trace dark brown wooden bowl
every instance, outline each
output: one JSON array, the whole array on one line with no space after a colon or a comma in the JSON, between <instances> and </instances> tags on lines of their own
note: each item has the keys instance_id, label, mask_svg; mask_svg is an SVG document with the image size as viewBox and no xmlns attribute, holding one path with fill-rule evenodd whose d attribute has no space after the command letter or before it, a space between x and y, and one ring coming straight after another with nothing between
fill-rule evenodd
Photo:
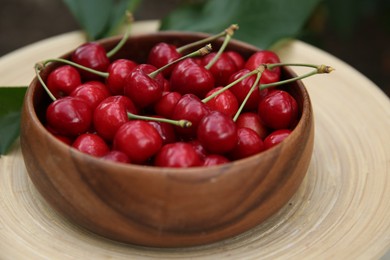
<instances>
[{"instance_id":1,"label":"dark brown wooden bowl","mask_svg":"<svg viewBox=\"0 0 390 260\"><path fill-rule=\"evenodd\" d=\"M51 206L73 222L85 228L110 239L144 246L173 247L199 245L217 241L237 235L261 223L285 205L296 191L305 175L312 155L314 132L312 109L308 94L301 80L288 85L288 90L298 101L300 113L299 122L290 136L280 144L260 154L219 166L178 169L122 164L105 161L82 153L59 141L44 128L44 120L45 110L50 100L35 77L28 89L23 107L20 139L23 156L28 173L35 186ZM204 34L168 32L131 37L116 57L125 57L144 62L148 52L154 44L162 41L178 45L189 43L204 37ZM229 49L237 51L246 57L259 49L241 42L233 40L229 45ZM100 42L109 50L118 42L120 38L112 38ZM58 64L52 63L41 74L44 79ZM283 78L289 78L295 76L291 70L282 68ZM62 57L69 58L70 52Z\"/></svg>"}]
</instances>

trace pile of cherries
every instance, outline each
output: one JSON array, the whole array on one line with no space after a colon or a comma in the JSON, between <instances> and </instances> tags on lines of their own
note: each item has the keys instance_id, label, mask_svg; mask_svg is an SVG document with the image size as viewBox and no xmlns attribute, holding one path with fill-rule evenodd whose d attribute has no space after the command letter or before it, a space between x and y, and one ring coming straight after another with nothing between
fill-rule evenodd
<instances>
[{"instance_id":1,"label":"pile of cherries","mask_svg":"<svg viewBox=\"0 0 390 260\"><path fill-rule=\"evenodd\" d=\"M150 50L147 62L143 63L125 58L110 60L110 56L100 44L95 42L88 42L77 48L67 63L62 64L54 69L42 83L53 100L47 108L45 125L48 130L59 139L84 153L101 158L118 162L165 167L186 167L215 165L248 157L261 152L279 143L289 135L299 119L299 113L296 100L286 91L276 87L260 89L260 87L280 81L280 68L267 69L261 65L280 63L278 56L273 52L266 50L256 52L246 60L238 52L230 51L214 52L204 47L194 55L183 58L183 48L162 42L157 44ZM210 53L203 56L205 49ZM90 68L89 72L82 67Z\"/></svg>"}]
</instances>

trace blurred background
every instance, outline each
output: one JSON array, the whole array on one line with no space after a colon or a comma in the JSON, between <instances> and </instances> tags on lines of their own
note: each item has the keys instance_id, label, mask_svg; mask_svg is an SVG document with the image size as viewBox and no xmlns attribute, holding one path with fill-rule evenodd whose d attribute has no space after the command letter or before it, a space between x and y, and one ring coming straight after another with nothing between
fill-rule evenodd
<instances>
[{"instance_id":1,"label":"blurred background","mask_svg":"<svg viewBox=\"0 0 390 260\"><path fill-rule=\"evenodd\" d=\"M390 97L390 0L327 0L320 3L306 24L299 37L300 39L318 47L330 53L349 64L366 76L382 89ZM70 31L79 30L80 27L62 0L1 0L0 19L0 57L19 48L43 39ZM162 19L184 0L142 0L134 15L136 20Z\"/></svg>"}]
</instances>

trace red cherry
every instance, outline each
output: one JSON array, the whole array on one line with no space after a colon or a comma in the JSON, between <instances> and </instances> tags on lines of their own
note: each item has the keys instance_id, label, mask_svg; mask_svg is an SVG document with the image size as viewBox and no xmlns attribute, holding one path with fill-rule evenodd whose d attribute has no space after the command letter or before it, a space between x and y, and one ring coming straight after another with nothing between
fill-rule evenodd
<instances>
[{"instance_id":1,"label":"red cherry","mask_svg":"<svg viewBox=\"0 0 390 260\"><path fill-rule=\"evenodd\" d=\"M205 148L208 152L212 153L221 154L226 153L232 150L235 146L237 142L237 129L235 124L233 120L228 116L218 111L212 111L201 120L199 124L197 132L197 136L200 142Z\"/></svg>"},{"instance_id":2,"label":"red cherry","mask_svg":"<svg viewBox=\"0 0 390 260\"><path fill-rule=\"evenodd\" d=\"M256 132L251 129L247 128L239 128L237 131L238 140L237 144L231 152L230 155L234 160L245 158L256 154L259 153L264 150L264 145L262 139L258 136Z\"/></svg>"},{"instance_id":3,"label":"red cherry","mask_svg":"<svg viewBox=\"0 0 390 260\"><path fill-rule=\"evenodd\" d=\"M230 90L236 97L239 104L241 104L242 103L249 92L251 88L255 82L256 79L256 75L253 75L246 78L236 84L230 88ZM259 100L260 97L258 88L256 88L252 93L247 101L247 102L244 107L244 109L249 110L253 110L257 108ZM237 80L243 76L248 74L251 71L247 69L243 69L239 71L238 71L231 76L229 80L229 84Z\"/></svg>"},{"instance_id":4,"label":"red cherry","mask_svg":"<svg viewBox=\"0 0 390 260\"><path fill-rule=\"evenodd\" d=\"M69 65L66 65L59 67L52 71L49 75L46 83L48 88L53 95L57 98L63 97L68 95L76 88L81 84L81 77L78 71L73 67Z\"/></svg>"},{"instance_id":5,"label":"red cherry","mask_svg":"<svg viewBox=\"0 0 390 260\"><path fill-rule=\"evenodd\" d=\"M242 55L237 52L233 51L226 51L225 54L229 56L234 62L237 68L237 71L243 69L245 65L245 60L242 56Z\"/></svg>"},{"instance_id":6,"label":"red cherry","mask_svg":"<svg viewBox=\"0 0 390 260\"><path fill-rule=\"evenodd\" d=\"M280 63L280 60L277 54L271 51L267 50L263 50L255 53L246 61L245 68L251 71L257 68L262 64ZM261 84L266 84L276 82L280 80L281 70L280 72L280 67L277 67L271 70L266 69L262 74L260 81Z\"/></svg>"},{"instance_id":7,"label":"red cherry","mask_svg":"<svg viewBox=\"0 0 390 260\"><path fill-rule=\"evenodd\" d=\"M246 112L241 114L240 114L236 121L236 124L238 128L242 128L244 127L249 128L253 130L259 135L261 139L263 139L268 135L269 131L269 130L263 123L260 118L258 114L253 112Z\"/></svg>"},{"instance_id":8,"label":"red cherry","mask_svg":"<svg viewBox=\"0 0 390 260\"><path fill-rule=\"evenodd\" d=\"M77 137L75 141L73 142L72 146L78 150L82 152L93 156L100 157L101 157L107 154L110 150L108 146L103 139L99 136L95 134L90 133L86 133Z\"/></svg>"},{"instance_id":9,"label":"red cherry","mask_svg":"<svg viewBox=\"0 0 390 260\"><path fill-rule=\"evenodd\" d=\"M57 133L61 135L70 136L77 136L88 131L90 129L92 120L92 111L89 105L83 100L79 98L69 97L64 97L53 102L49 105L46 111L46 118L48 126L52 129Z\"/></svg>"},{"instance_id":10,"label":"red cherry","mask_svg":"<svg viewBox=\"0 0 390 260\"><path fill-rule=\"evenodd\" d=\"M163 43L165 42L160 42L155 45L150 51L148 56L147 63L152 65L156 67L156 68L160 68L176 60L182 56L177 50L175 46L171 44ZM170 67L166 69L162 72L164 76L169 77L174 67L175 66L170 66Z\"/></svg>"},{"instance_id":11,"label":"red cherry","mask_svg":"<svg viewBox=\"0 0 390 260\"><path fill-rule=\"evenodd\" d=\"M296 100L288 93L282 90L275 90L268 95L260 101L258 108L258 113L263 123L267 126L273 129L287 129L294 126L297 120L298 116L298 108Z\"/></svg>"},{"instance_id":12,"label":"red cherry","mask_svg":"<svg viewBox=\"0 0 390 260\"><path fill-rule=\"evenodd\" d=\"M230 57L230 56L225 53L222 53L216 62L211 66L209 70L213 76L215 80L215 85L218 86L223 86L227 85L229 80L230 76L238 70L236 64ZM214 52L207 55L203 58L203 62L206 66L216 55L216 52Z\"/></svg>"},{"instance_id":13,"label":"red cherry","mask_svg":"<svg viewBox=\"0 0 390 260\"><path fill-rule=\"evenodd\" d=\"M233 118L236 113L237 113L239 105L237 99L233 93L229 90L225 90L225 91L219 94L207 102L206 103L207 106L212 110L220 111L221 112ZM223 88L224 87L218 87L211 90L211 91L206 94L206 97L210 96L216 92L217 91Z\"/></svg>"},{"instance_id":14,"label":"red cherry","mask_svg":"<svg viewBox=\"0 0 390 260\"><path fill-rule=\"evenodd\" d=\"M268 149L280 143L291 134L291 130L287 129L279 129L281 130L277 130L268 135L264 140L264 148L267 149Z\"/></svg>"},{"instance_id":15,"label":"red cherry","mask_svg":"<svg viewBox=\"0 0 390 260\"><path fill-rule=\"evenodd\" d=\"M107 70L108 74L106 81L107 86L113 95L123 95L124 93L124 89L125 81L127 77L130 73L137 65L138 64L130 60L124 59L119 59L114 61L109 65L109 66Z\"/></svg>"},{"instance_id":16,"label":"red cherry","mask_svg":"<svg viewBox=\"0 0 390 260\"><path fill-rule=\"evenodd\" d=\"M195 150L198 154L201 159L204 160L208 154L206 150L199 141L200 140L195 139L193 140L192 140L188 142Z\"/></svg>"},{"instance_id":17,"label":"red cherry","mask_svg":"<svg viewBox=\"0 0 390 260\"><path fill-rule=\"evenodd\" d=\"M186 59L178 64L176 66L172 72L171 76L170 81L171 90L178 92L183 95L186 94L193 94L199 97L199 98L203 98L209 90L210 91L214 86L215 82L213 76L210 71L199 65L195 63L193 59L189 58L190 59Z\"/></svg>"},{"instance_id":18,"label":"red cherry","mask_svg":"<svg viewBox=\"0 0 390 260\"><path fill-rule=\"evenodd\" d=\"M202 166L202 161L198 154L195 150L190 144L183 142L177 142L175 143L167 144L162 147L160 151L156 155L154 162L155 166L164 167L187 167Z\"/></svg>"},{"instance_id":19,"label":"red cherry","mask_svg":"<svg viewBox=\"0 0 390 260\"><path fill-rule=\"evenodd\" d=\"M129 157L124 153L120 151L117 151L113 150L111 151L102 157L103 159L115 162L126 163L131 163Z\"/></svg>"},{"instance_id":20,"label":"red cherry","mask_svg":"<svg viewBox=\"0 0 390 260\"><path fill-rule=\"evenodd\" d=\"M98 104L106 98L110 96L110 93L106 86L102 83L98 81L90 81L78 86L75 90L71 91L73 92L69 95L73 97L78 97L82 99L91 106L92 110L96 108Z\"/></svg>"},{"instance_id":21,"label":"red cherry","mask_svg":"<svg viewBox=\"0 0 390 260\"><path fill-rule=\"evenodd\" d=\"M206 156L204 160L203 166L212 166L217 165L224 164L229 162L229 159L228 159L224 156L217 154L213 154Z\"/></svg>"},{"instance_id":22,"label":"red cherry","mask_svg":"<svg viewBox=\"0 0 390 260\"><path fill-rule=\"evenodd\" d=\"M113 140L115 134L121 125L129 121L127 113L128 112L135 114L138 112L134 105L132 101L128 97L118 95L119 96L111 96L102 101L96 108L94 112L93 119L93 123L96 131L100 136L109 141Z\"/></svg>"},{"instance_id":23,"label":"red cherry","mask_svg":"<svg viewBox=\"0 0 390 260\"><path fill-rule=\"evenodd\" d=\"M163 117L167 118L171 118L172 115L175 107L178 102L181 98L182 96L180 93L176 92L165 92L158 102L154 105L154 109L157 114Z\"/></svg>"},{"instance_id":24,"label":"red cherry","mask_svg":"<svg viewBox=\"0 0 390 260\"><path fill-rule=\"evenodd\" d=\"M161 137L163 141L163 144L172 143L176 141L176 138L174 128L172 124L162 122L154 121L146 121L150 124L157 130ZM154 116L157 117L159 116Z\"/></svg>"},{"instance_id":25,"label":"red cherry","mask_svg":"<svg viewBox=\"0 0 390 260\"><path fill-rule=\"evenodd\" d=\"M149 159L157 153L160 149L162 145L162 139L156 129L151 125L145 121L137 120L132 120L123 124L118 130L114 138L113 143L113 149L121 151L125 153L129 158L132 163L139 164L145 163Z\"/></svg>"},{"instance_id":26,"label":"red cherry","mask_svg":"<svg viewBox=\"0 0 390 260\"><path fill-rule=\"evenodd\" d=\"M102 45L98 43L94 42L88 42L78 47L71 56L71 60L74 62L89 68L99 71L106 72L109 65L110 61L107 56L106 52ZM93 74L82 70L80 70L81 75L86 79L90 80L94 80L99 79L99 76Z\"/></svg>"}]
</instances>

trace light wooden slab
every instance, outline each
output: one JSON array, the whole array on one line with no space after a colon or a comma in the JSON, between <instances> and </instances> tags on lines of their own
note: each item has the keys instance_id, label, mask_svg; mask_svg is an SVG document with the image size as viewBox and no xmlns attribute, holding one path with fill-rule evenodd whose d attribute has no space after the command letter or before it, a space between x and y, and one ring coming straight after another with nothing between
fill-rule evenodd
<instances>
[{"instance_id":1,"label":"light wooden slab","mask_svg":"<svg viewBox=\"0 0 390 260\"><path fill-rule=\"evenodd\" d=\"M334 57L318 49L299 41L292 41L278 48L278 52L284 62L323 63L335 67L336 71L329 75L320 75L304 80L312 99L316 126L314 152L307 176L299 190L288 205L265 223L237 237L209 245L188 248L170 249L148 248L122 244L104 239L79 228L66 220L51 209L37 192L27 176L18 142L9 154L0 158L0 259L128 259L173 258L186 259L190 258L239 259L378 259L390 248L390 101L377 86L351 67ZM37 61L58 56L82 43L84 38L80 32L71 32L27 46L0 58L0 86L27 85L34 75L33 66ZM134 33L146 33L156 30L158 25L155 21L134 24ZM296 68L298 74L304 73L306 69Z\"/></svg>"}]
</instances>

